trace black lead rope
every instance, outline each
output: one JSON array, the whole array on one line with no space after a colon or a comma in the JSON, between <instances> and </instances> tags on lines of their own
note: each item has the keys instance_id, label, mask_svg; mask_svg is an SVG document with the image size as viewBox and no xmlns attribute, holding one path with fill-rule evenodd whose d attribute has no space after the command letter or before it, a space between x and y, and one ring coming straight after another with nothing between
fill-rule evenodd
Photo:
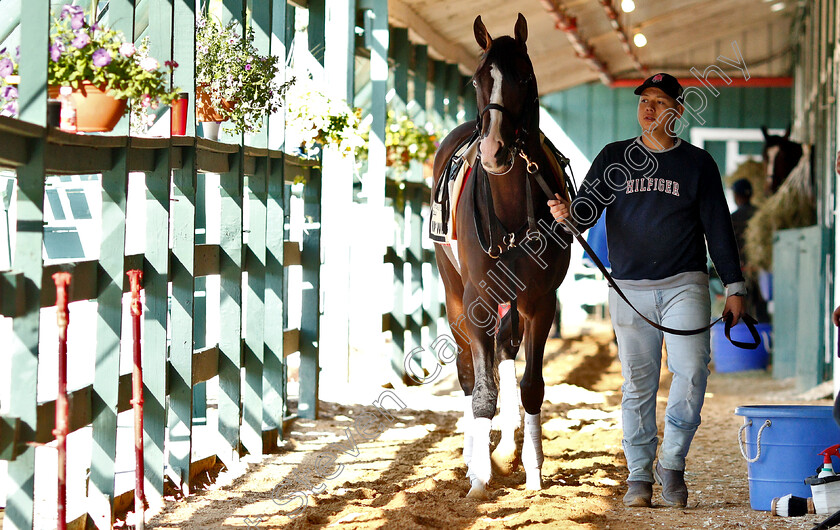
<instances>
[{"instance_id":1,"label":"black lead rope","mask_svg":"<svg viewBox=\"0 0 840 530\"><path fill-rule=\"evenodd\" d=\"M735 346L746 349L756 349L760 343L761 339L755 327L757 321L751 316L745 313L741 317L751 334L754 342L750 343L734 340L729 336L732 325L732 314L728 313L725 317L720 317L708 325L700 328L687 330L676 329L661 325L646 317L631 303L593 250L578 231L564 221L566 225L566 230L572 233L619 296L646 322L658 330L675 335L688 336L702 333L709 329L721 320L725 320L725 336ZM540 174L536 174L535 178L546 196L552 200L556 199Z\"/></svg>"}]
</instances>

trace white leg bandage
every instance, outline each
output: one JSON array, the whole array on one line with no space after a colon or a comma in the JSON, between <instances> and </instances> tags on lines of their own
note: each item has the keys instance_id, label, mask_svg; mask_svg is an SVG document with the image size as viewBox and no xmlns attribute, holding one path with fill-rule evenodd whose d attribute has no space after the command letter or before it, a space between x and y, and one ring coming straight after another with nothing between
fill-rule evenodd
<instances>
[{"instance_id":1,"label":"white leg bandage","mask_svg":"<svg viewBox=\"0 0 840 530\"><path fill-rule=\"evenodd\" d=\"M532 415L525 412L525 418L522 454L522 462L526 472L526 487L529 489L541 489L541 481L540 472L543 461L543 455L541 443L541 414L539 413Z\"/></svg>"},{"instance_id":2,"label":"white leg bandage","mask_svg":"<svg viewBox=\"0 0 840 530\"><path fill-rule=\"evenodd\" d=\"M463 451L464 461L468 469L468 476L473 448L473 423L474 419L472 405L472 396L464 396L463 407L463 418L464 440Z\"/></svg>"},{"instance_id":3,"label":"white leg bandage","mask_svg":"<svg viewBox=\"0 0 840 530\"><path fill-rule=\"evenodd\" d=\"M477 480L485 484L489 482L491 475L491 467L489 446L490 440L491 420L487 418L475 418L473 421L473 451L469 469L468 475L472 481Z\"/></svg>"}]
</instances>

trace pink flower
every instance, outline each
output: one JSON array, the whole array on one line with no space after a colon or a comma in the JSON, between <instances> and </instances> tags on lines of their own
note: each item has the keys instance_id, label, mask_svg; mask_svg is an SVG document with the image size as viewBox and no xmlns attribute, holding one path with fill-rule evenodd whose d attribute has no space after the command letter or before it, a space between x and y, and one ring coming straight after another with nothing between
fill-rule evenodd
<instances>
[{"instance_id":1,"label":"pink flower","mask_svg":"<svg viewBox=\"0 0 840 530\"><path fill-rule=\"evenodd\" d=\"M69 16L71 19L71 29L77 30L84 26L84 9L78 6L68 5L64 5L62 9L61 18L63 19Z\"/></svg>"},{"instance_id":2,"label":"pink flower","mask_svg":"<svg viewBox=\"0 0 840 530\"><path fill-rule=\"evenodd\" d=\"M60 41L56 41L56 43L50 46L49 50L51 58L53 62L58 62L58 61L62 54L65 50L64 44Z\"/></svg>"},{"instance_id":3,"label":"pink flower","mask_svg":"<svg viewBox=\"0 0 840 530\"><path fill-rule=\"evenodd\" d=\"M133 43L124 43L119 47L119 52L126 57L132 57L136 51L136 49Z\"/></svg>"},{"instance_id":4,"label":"pink flower","mask_svg":"<svg viewBox=\"0 0 840 530\"><path fill-rule=\"evenodd\" d=\"M12 74L14 69L13 63L10 58L5 58L0 61L0 79L4 78Z\"/></svg>"},{"instance_id":5,"label":"pink flower","mask_svg":"<svg viewBox=\"0 0 840 530\"><path fill-rule=\"evenodd\" d=\"M111 63L112 59L111 55L105 48L100 48L93 53L92 58L93 65L97 67L102 67L106 66Z\"/></svg>"},{"instance_id":6,"label":"pink flower","mask_svg":"<svg viewBox=\"0 0 840 530\"><path fill-rule=\"evenodd\" d=\"M71 43L76 49L81 49L88 45L91 41L90 36L86 31L77 31L75 39Z\"/></svg>"}]
</instances>

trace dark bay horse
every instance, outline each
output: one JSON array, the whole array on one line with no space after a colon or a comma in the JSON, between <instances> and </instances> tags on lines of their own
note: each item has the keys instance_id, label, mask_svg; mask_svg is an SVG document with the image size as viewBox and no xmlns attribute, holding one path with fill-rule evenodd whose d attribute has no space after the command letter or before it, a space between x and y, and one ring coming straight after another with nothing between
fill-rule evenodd
<instances>
[{"instance_id":1,"label":"dark bay horse","mask_svg":"<svg viewBox=\"0 0 840 530\"><path fill-rule=\"evenodd\" d=\"M474 23L475 38L484 53L473 78L480 113L476 120L458 126L442 142L434 162L435 187L456 148L476 131L480 139L477 161L461 195L456 217L459 265L454 264L440 246L436 244L436 260L445 286L447 317L459 348L457 363L459 381L465 395L465 429L464 456L471 485L468 497L487 498L486 486L491 477L490 430L498 401L501 397L502 438L491 458L500 474L512 473L517 459L514 431L521 425L514 361L523 337L527 365L519 387L525 414L524 440L521 459L526 472L526 488L540 490L542 457L540 412L544 394L542 366L545 343L555 315L556 292L569 267L571 237L554 223L547 205L547 192L565 193L563 180L553 172L540 143L538 91L533 68L526 49L527 22L519 13L513 37L505 36L493 39L478 16Z\"/></svg>"},{"instance_id":2,"label":"dark bay horse","mask_svg":"<svg viewBox=\"0 0 840 530\"><path fill-rule=\"evenodd\" d=\"M803 153L802 145L789 139L791 129L787 128L783 136L770 135L767 127L763 126L761 128L765 141L762 158L766 169L766 176L765 191L768 196L775 193L799 161Z\"/></svg>"}]
</instances>

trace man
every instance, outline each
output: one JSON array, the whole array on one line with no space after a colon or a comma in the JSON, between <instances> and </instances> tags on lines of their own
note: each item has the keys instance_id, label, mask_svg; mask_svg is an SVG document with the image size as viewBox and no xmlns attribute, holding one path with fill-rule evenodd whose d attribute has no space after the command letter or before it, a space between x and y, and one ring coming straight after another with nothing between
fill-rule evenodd
<instances>
[{"instance_id":1,"label":"man","mask_svg":"<svg viewBox=\"0 0 840 530\"><path fill-rule=\"evenodd\" d=\"M742 314L743 281L735 239L717 165L708 153L679 139L682 87L675 78L662 72L649 78L634 91L640 97L637 117L643 132L640 137L608 144L594 161L573 204L558 197L548 203L557 222L571 221L574 225L570 230L586 230L605 211L609 255L615 280L631 302L646 317L662 325L678 329L696 329L710 323L710 297L706 264L706 245L728 293L723 314L731 314L735 324ZM611 289L609 302L624 379L622 400L623 446L629 470L628 489L623 502L629 506L651 507L653 480L662 485L662 500L668 506L685 507L688 495L684 479L685 459L700 420L710 361L710 332L689 336L664 334L646 323ZM663 440L658 460L654 466L657 446L656 401L661 365L663 337L668 351L667 366L674 376L669 392Z\"/></svg>"},{"instance_id":2,"label":"man","mask_svg":"<svg viewBox=\"0 0 840 530\"><path fill-rule=\"evenodd\" d=\"M737 208L731 215L731 219L741 259L741 267L746 281L745 285L747 294L744 299L744 307L747 313L751 314L760 322L769 322L770 318L767 309L767 304L761 295L755 271L750 272L747 268L744 257L745 241L745 234L748 222L758 209L751 202L753 191L751 183L746 179L738 179L731 187Z\"/></svg>"},{"instance_id":3,"label":"man","mask_svg":"<svg viewBox=\"0 0 840 530\"><path fill-rule=\"evenodd\" d=\"M740 179L732 184L732 190L737 208L736 211L732 213L731 218L735 235L739 250L743 256L745 230L748 222L755 212L756 208L751 202L753 190L751 183L746 179Z\"/></svg>"}]
</instances>

